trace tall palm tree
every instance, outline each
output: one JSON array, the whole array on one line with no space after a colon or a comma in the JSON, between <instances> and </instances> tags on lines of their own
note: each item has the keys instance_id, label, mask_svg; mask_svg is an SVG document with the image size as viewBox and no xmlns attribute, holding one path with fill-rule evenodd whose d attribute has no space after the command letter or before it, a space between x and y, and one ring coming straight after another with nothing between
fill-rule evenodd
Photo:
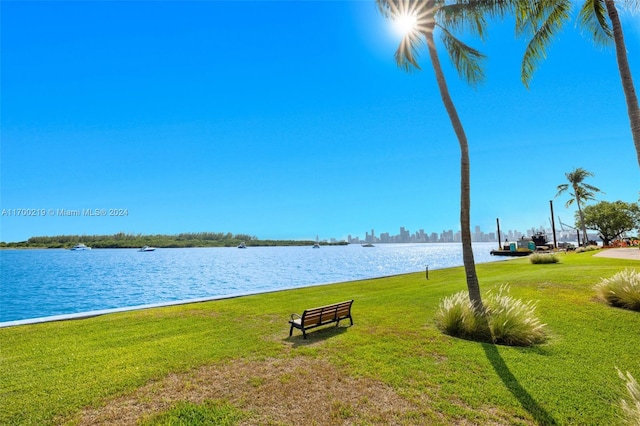
<instances>
[{"instance_id":1,"label":"tall palm tree","mask_svg":"<svg viewBox=\"0 0 640 426\"><path fill-rule=\"evenodd\" d=\"M584 182L587 177L594 177L593 173L581 168L575 168L572 172L564 173L569 183L558 185L556 197L570 190L574 191L569 193L572 197L566 202L565 206L570 207L575 200L578 209L580 220L580 225L583 235L583 244L586 245L588 240L584 217L582 210L582 206L586 201L594 199L594 193L601 192L598 188Z\"/></svg>"},{"instance_id":2,"label":"tall palm tree","mask_svg":"<svg viewBox=\"0 0 640 426\"><path fill-rule=\"evenodd\" d=\"M438 29L445 48L458 73L464 80L473 85L482 81L484 77L481 64L484 55L464 43L452 34L457 30L466 29L483 39L488 17L501 16L507 11L507 4L503 1L478 0L471 2L464 0L376 0L380 12L390 20L404 19L410 21L413 25L407 29L395 54L395 58L399 67L406 71L420 70L417 60L417 52L426 44L442 100L449 117L460 146L461 188L460 217L463 260L470 300L475 309L480 312L484 311L471 243L470 210L470 163L467 137L449 91L439 58L434 38L434 32Z\"/></svg>"},{"instance_id":3,"label":"tall palm tree","mask_svg":"<svg viewBox=\"0 0 640 426\"><path fill-rule=\"evenodd\" d=\"M598 45L606 46L612 43L615 47L618 68L626 101L632 136L637 154L637 159L640 167L640 110L628 60L624 36L616 5L635 11L640 10L640 0L585 0L578 16L578 24L592 35L594 42ZM561 29L564 23L570 20L570 13L573 0L560 0L526 1L511 0L516 10L516 34L527 34L531 36L523 58L521 72L522 81L527 87L540 61L546 57L546 48Z\"/></svg>"}]
</instances>

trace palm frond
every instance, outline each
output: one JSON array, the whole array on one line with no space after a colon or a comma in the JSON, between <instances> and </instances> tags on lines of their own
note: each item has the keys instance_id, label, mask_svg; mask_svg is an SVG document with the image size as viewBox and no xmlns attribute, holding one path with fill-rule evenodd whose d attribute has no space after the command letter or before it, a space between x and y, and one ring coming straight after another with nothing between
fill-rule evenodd
<instances>
[{"instance_id":1,"label":"palm frond","mask_svg":"<svg viewBox=\"0 0 640 426\"><path fill-rule=\"evenodd\" d=\"M436 21L443 27L451 32L458 31L468 31L477 36L483 41L486 35L487 18L504 17L511 8L509 0L477 0L473 1L465 0L458 0L457 2L443 5L436 10Z\"/></svg>"},{"instance_id":2,"label":"palm frond","mask_svg":"<svg viewBox=\"0 0 640 426\"><path fill-rule=\"evenodd\" d=\"M516 19L515 33L518 36L525 34L533 36L537 30L537 26L539 22L543 21L543 17L547 15L542 12L540 6L544 4L544 2L515 2L514 15Z\"/></svg>"},{"instance_id":3,"label":"palm frond","mask_svg":"<svg viewBox=\"0 0 640 426\"><path fill-rule=\"evenodd\" d=\"M589 184L583 183L582 182L582 186L587 190L593 193L597 193L596 192L605 194L603 192L598 188Z\"/></svg>"},{"instance_id":4,"label":"palm frond","mask_svg":"<svg viewBox=\"0 0 640 426\"><path fill-rule=\"evenodd\" d=\"M417 15L426 10L428 5L427 1L423 0L376 0L377 7L382 16L389 20L393 20L398 16L405 14L412 14Z\"/></svg>"},{"instance_id":5,"label":"palm frond","mask_svg":"<svg viewBox=\"0 0 640 426\"><path fill-rule=\"evenodd\" d=\"M524 35L529 37L533 37L543 24L558 20L558 11L565 11L568 15L561 20L563 21L567 19L570 8L570 0L554 0L532 1L522 1L514 0L513 5L514 12L516 19L516 35L520 36Z\"/></svg>"},{"instance_id":6,"label":"palm frond","mask_svg":"<svg viewBox=\"0 0 640 426\"><path fill-rule=\"evenodd\" d=\"M423 1L424 2L416 2L414 7L409 12L414 15L416 20L415 29L416 32L423 34L429 31L433 31L434 19L434 10L432 10L427 7L427 3Z\"/></svg>"},{"instance_id":7,"label":"palm frond","mask_svg":"<svg viewBox=\"0 0 640 426\"><path fill-rule=\"evenodd\" d=\"M593 173L585 169L579 167L570 172L565 173L567 180L573 185L579 184L583 182L587 177L593 177L594 175Z\"/></svg>"},{"instance_id":8,"label":"palm frond","mask_svg":"<svg viewBox=\"0 0 640 426\"><path fill-rule=\"evenodd\" d=\"M534 2L539 5L544 4L544 6L534 7L521 12L524 14L531 13L528 17L522 18L527 21L528 31L533 31L533 36L528 44L524 54L521 66L521 80L527 89L532 78L541 61L546 58L546 51L552 40L561 30L564 23L570 19L570 2L566 1L555 1L550 3L540 2ZM524 31L524 27L520 30Z\"/></svg>"},{"instance_id":9,"label":"palm frond","mask_svg":"<svg viewBox=\"0 0 640 426\"><path fill-rule=\"evenodd\" d=\"M391 20L404 15L410 15L416 18L416 26L404 36L395 54L396 62L400 68L406 71L419 70L418 58L419 52L426 44L425 37L433 33L435 26L441 29L441 38L449 56L460 77L474 87L485 79L482 67L482 61L485 57L482 53L461 41L454 33L468 31L482 38L486 36L487 18L492 17L504 16L512 7L514 0L375 0L380 11L387 19Z\"/></svg>"},{"instance_id":10,"label":"palm frond","mask_svg":"<svg viewBox=\"0 0 640 426\"><path fill-rule=\"evenodd\" d=\"M586 188L586 183L585 186L581 186L576 188L574 196L581 202L583 201L594 200L595 196L594 192L591 191Z\"/></svg>"},{"instance_id":11,"label":"palm frond","mask_svg":"<svg viewBox=\"0 0 640 426\"><path fill-rule=\"evenodd\" d=\"M421 70L417 60L419 54L419 50L424 46L424 42L417 32L408 32L403 38L399 46L394 55L394 57L398 66L405 71L410 72L414 70Z\"/></svg>"},{"instance_id":12,"label":"palm frond","mask_svg":"<svg viewBox=\"0 0 640 426\"><path fill-rule=\"evenodd\" d=\"M416 26L404 35L394 55L398 67L408 72L421 69L418 63L419 52L425 44L422 37L425 31L429 31L428 22L430 16L427 9L428 4L425 0L420 1L406 0L375 0L381 14L387 19L391 21L403 16L412 16L416 18Z\"/></svg>"},{"instance_id":13,"label":"palm frond","mask_svg":"<svg viewBox=\"0 0 640 426\"><path fill-rule=\"evenodd\" d=\"M379 11L383 17L387 19L391 19L395 2L391 1L383 0L376 0L376 5Z\"/></svg>"},{"instance_id":14,"label":"palm frond","mask_svg":"<svg viewBox=\"0 0 640 426\"><path fill-rule=\"evenodd\" d=\"M558 193L557 191L556 197L570 190L574 190L568 194L572 197L564 205L569 208L575 200L580 207L584 201L595 200L595 193L602 192L597 188L584 182L585 178L595 176L592 172L582 168L577 168L570 172L564 174L568 182L557 186Z\"/></svg>"},{"instance_id":15,"label":"palm frond","mask_svg":"<svg viewBox=\"0 0 640 426\"><path fill-rule=\"evenodd\" d=\"M619 3L622 3L622 8L625 10L632 12L636 12L640 11L640 0L623 0Z\"/></svg>"},{"instance_id":16,"label":"palm frond","mask_svg":"<svg viewBox=\"0 0 640 426\"><path fill-rule=\"evenodd\" d=\"M557 192L556 197L557 197L565 192L569 189L569 184L562 184L557 186Z\"/></svg>"},{"instance_id":17,"label":"palm frond","mask_svg":"<svg viewBox=\"0 0 640 426\"><path fill-rule=\"evenodd\" d=\"M578 16L578 25L591 34L595 44L604 46L612 43L613 39L613 32L608 20L608 17L604 0L586 0Z\"/></svg>"},{"instance_id":18,"label":"palm frond","mask_svg":"<svg viewBox=\"0 0 640 426\"><path fill-rule=\"evenodd\" d=\"M452 62L460 77L473 86L475 86L484 80L484 74L481 63L485 56L477 50L467 45L457 38L444 27L438 26L442 29L441 37L446 50Z\"/></svg>"}]
</instances>

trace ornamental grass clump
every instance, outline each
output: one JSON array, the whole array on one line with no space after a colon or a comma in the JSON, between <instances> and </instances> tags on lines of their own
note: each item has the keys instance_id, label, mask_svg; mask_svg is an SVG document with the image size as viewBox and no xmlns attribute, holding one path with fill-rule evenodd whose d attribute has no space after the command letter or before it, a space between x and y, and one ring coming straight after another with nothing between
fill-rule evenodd
<instances>
[{"instance_id":1,"label":"ornamental grass clump","mask_svg":"<svg viewBox=\"0 0 640 426\"><path fill-rule=\"evenodd\" d=\"M624 416L625 424L637 426L640 425L640 386L634 377L627 371L625 376L618 368L618 374L621 379L625 381L626 387L630 397L630 400L622 399L620 403Z\"/></svg>"},{"instance_id":2,"label":"ornamental grass clump","mask_svg":"<svg viewBox=\"0 0 640 426\"><path fill-rule=\"evenodd\" d=\"M482 318L473 308L466 291L461 291L443 299L436 314L436 323L439 329L446 334L466 339L482 341L491 341L491 335L486 323Z\"/></svg>"},{"instance_id":3,"label":"ornamental grass clump","mask_svg":"<svg viewBox=\"0 0 640 426\"><path fill-rule=\"evenodd\" d=\"M586 246L582 246L575 249L575 253L579 253L593 251L599 250L598 246L588 245Z\"/></svg>"},{"instance_id":4,"label":"ornamental grass clump","mask_svg":"<svg viewBox=\"0 0 640 426\"><path fill-rule=\"evenodd\" d=\"M487 298L487 314L493 342L499 344L514 346L530 346L535 344L544 342L546 338L545 325L535 316L535 303L530 301L524 302L509 295L509 290L508 286L501 286L496 294L490 293Z\"/></svg>"},{"instance_id":5,"label":"ornamental grass clump","mask_svg":"<svg viewBox=\"0 0 640 426\"><path fill-rule=\"evenodd\" d=\"M600 298L610 305L636 311L640 311L640 274L636 270L626 269L608 278L603 278L600 283L595 286L595 290Z\"/></svg>"},{"instance_id":6,"label":"ornamental grass clump","mask_svg":"<svg viewBox=\"0 0 640 426\"><path fill-rule=\"evenodd\" d=\"M485 298L485 318L481 313L474 311L466 291L459 292L442 300L436 315L436 323L439 329L445 333L457 337L473 340L513 346L529 346L546 341L547 337L544 324L535 316L535 304L531 302L524 302L508 295L508 286L502 286L496 294L489 292Z\"/></svg>"},{"instance_id":7,"label":"ornamental grass clump","mask_svg":"<svg viewBox=\"0 0 640 426\"><path fill-rule=\"evenodd\" d=\"M535 264L551 264L559 262L559 258L555 254L551 253L534 253L529 257L530 263Z\"/></svg>"}]
</instances>

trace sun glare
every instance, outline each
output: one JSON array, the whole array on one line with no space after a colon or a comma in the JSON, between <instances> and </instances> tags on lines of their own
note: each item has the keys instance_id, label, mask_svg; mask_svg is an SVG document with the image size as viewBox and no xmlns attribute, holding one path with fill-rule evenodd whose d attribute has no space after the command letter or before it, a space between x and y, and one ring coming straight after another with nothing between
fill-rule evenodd
<instances>
[{"instance_id":1,"label":"sun glare","mask_svg":"<svg viewBox=\"0 0 640 426\"><path fill-rule=\"evenodd\" d=\"M403 36L412 31L416 28L417 24L417 19L415 15L407 13L403 13L395 18L393 21L393 25L395 29L399 34Z\"/></svg>"}]
</instances>

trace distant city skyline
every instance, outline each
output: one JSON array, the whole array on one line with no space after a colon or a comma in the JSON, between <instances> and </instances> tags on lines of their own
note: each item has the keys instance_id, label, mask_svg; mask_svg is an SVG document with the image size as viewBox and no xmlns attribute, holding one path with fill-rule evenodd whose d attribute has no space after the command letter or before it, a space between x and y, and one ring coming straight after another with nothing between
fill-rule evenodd
<instances>
[{"instance_id":1,"label":"distant city skyline","mask_svg":"<svg viewBox=\"0 0 640 426\"><path fill-rule=\"evenodd\" d=\"M427 232L423 229L413 232L401 226L398 234L392 235L388 232L384 232L377 235L374 227L369 231L365 231L364 238L356 235L349 234L346 241L351 244L370 243L438 243L461 242L461 230L455 232L451 229L438 232ZM538 233L544 233L552 239L553 229L550 227L539 226L538 228L532 227L522 232L516 229L512 230L500 230L501 242L514 241L526 237L530 237ZM475 226L472 230L472 242L498 242L497 231L485 233L480 226ZM575 241L577 237L575 229L565 229L561 226L556 227L556 237L557 241ZM336 238L332 238L326 241L336 242ZM592 237L596 234L588 234Z\"/></svg>"}]
</instances>

